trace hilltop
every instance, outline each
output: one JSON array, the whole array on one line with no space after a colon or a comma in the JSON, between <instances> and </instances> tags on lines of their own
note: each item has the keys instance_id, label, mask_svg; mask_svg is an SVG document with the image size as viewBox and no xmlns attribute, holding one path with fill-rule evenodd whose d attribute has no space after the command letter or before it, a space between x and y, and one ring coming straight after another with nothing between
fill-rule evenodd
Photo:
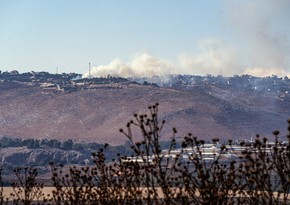
<instances>
[{"instance_id":1,"label":"hilltop","mask_svg":"<svg viewBox=\"0 0 290 205\"><path fill-rule=\"evenodd\" d=\"M125 127L127 122L132 118L134 113L140 113L147 112L147 107L157 101L160 105L160 117L166 121L166 125L163 131L164 140L171 138L171 127L176 127L180 137L190 132L204 139L219 138L230 139L252 138L258 133L263 136L271 136L272 130L286 131L287 121L290 117L290 81L287 77L281 78L274 76L266 78L260 78L247 75L230 77L214 76L198 76L182 75L133 79L115 78L110 76L103 78L82 79L81 75L73 73L67 74L52 74L44 72L32 72L20 74L16 71L0 73L0 135L17 138L54 139L62 140L71 139L78 141L119 144L124 143L126 139L118 130Z\"/></svg>"}]
</instances>

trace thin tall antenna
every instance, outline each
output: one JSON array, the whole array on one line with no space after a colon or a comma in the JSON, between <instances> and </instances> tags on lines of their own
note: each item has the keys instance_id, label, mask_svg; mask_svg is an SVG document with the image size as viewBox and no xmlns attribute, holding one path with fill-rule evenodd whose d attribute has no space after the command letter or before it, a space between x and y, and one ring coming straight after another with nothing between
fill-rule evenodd
<instances>
[{"instance_id":1,"label":"thin tall antenna","mask_svg":"<svg viewBox=\"0 0 290 205\"><path fill-rule=\"evenodd\" d=\"M88 77L90 80L91 76L91 63L89 63L89 75Z\"/></svg>"},{"instance_id":2,"label":"thin tall antenna","mask_svg":"<svg viewBox=\"0 0 290 205\"><path fill-rule=\"evenodd\" d=\"M56 74L58 74L58 67L56 67Z\"/></svg>"}]
</instances>

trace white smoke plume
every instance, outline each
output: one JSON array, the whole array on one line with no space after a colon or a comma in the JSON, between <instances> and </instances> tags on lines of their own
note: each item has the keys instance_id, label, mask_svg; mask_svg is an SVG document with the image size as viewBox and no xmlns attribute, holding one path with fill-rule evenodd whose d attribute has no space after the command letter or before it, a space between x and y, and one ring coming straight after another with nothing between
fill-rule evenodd
<instances>
[{"instance_id":1,"label":"white smoke plume","mask_svg":"<svg viewBox=\"0 0 290 205\"><path fill-rule=\"evenodd\" d=\"M198 47L200 52L196 53L184 53L179 55L178 59L183 73L192 73L200 75L211 74L216 75L221 74L226 76L230 76L236 74L248 74L261 77L274 75L283 76L290 76L290 41L289 37L290 33L290 0L253 0L249 1L239 0L234 1L230 0L223 0L223 11L226 25L225 29L229 29L234 35L236 43L229 45L225 39L213 38L200 41Z\"/></svg>"},{"instance_id":2,"label":"white smoke plume","mask_svg":"<svg viewBox=\"0 0 290 205\"><path fill-rule=\"evenodd\" d=\"M282 77L286 76L290 77L290 0L251 0L247 1L241 0L222 0L223 8L221 12L225 18L225 31L233 35L231 41L228 39L214 37L207 39L201 40L198 45L198 52L184 52L178 55L175 63L155 57L147 53L138 54L131 62L125 63L118 59L113 61L107 65L102 65L91 68L91 76L96 77L105 77L108 75L119 77L151 77L155 75L160 76L173 73L180 74L207 75L206 74L230 76L244 74L248 74L261 77L275 75ZM83 77L88 77L88 71Z\"/></svg>"},{"instance_id":3,"label":"white smoke plume","mask_svg":"<svg viewBox=\"0 0 290 205\"><path fill-rule=\"evenodd\" d=\"M216 75L222 74L228 76L238 74L233 68L237 67L237 58L233 49L226 45L223 39L207 39L201 41L198 46L200 51L196 54L190 53L183 53L178 56L178 63L173 63L166 60L155 57L148 53L137 54L130 63L125 63L119 59L115 59L110 63L106 65L94 66L91 70L90 77L107 77L108 75L116 77L141 77L164 76L170 74L182 74L205 75L209 74ZM89 71L82 76L85 78L89 76Z\"/></svg>"},{"instance_id":4,"label":"white smoke plume","mask_svg":"<svg viewBox=\"0 0 290 205\"><path fill-rule=\"evenodd\" d=\"M106 65L102 65L93 67L91 71L91 77L107 77L108 75L116 77L144 77L161 76L171 74L173 70L173 66L167 61L154 57L148 53L143 53L141 54L137 54L133 60L129 63L124 63L119 59L113 60L110 64ZM89 77L89 72L86 72L83 77Z\"/></svg>"},{"instance_id":5,"label":"white smoke plume","mask_svg":"<svg viewBox=\"0 0 290 205\"><path fill-rule=\"evenodd\" d=\"M248 68L244 69L243 73L241 74L246 74L254 76L265 77L276 75L281 77L288 76L288 77L290 76L290 72L285 71L287 70L282 69L274 68L256 67L254 68Z\"/></svg>"},{"instance_id":6,"label":"white smoke plume","mask_svg":"<svg viewBox=\"0 0 290 205\"><path fill-rule=\"evenodd\" d=\"M202 40L199 44L198 49L199 47L199 53L184 53L179 55L178 60L181 67L180 70L184 73L193 73L199 75L205 75L207 74L218 75L220 74L228 76L232 75L237 74L237 70L233 69L238 67L237 63L238 59L236 55L235 50L226 44L224 40L220 39L208 39Z\"/></svg>"},{"instance_id":7,"label":"white smoke plume","mask_svg":"<svg viewBox=\"0 0 290 205\"><path fill-rule=\"evenodd\" d=\"M259 0L243 1L241 0L237 1L225 0L224 9L229 25L235 33L235 36L241 41L242 47L237 47L237 51L245 50L244 54L240 51L239 55L243 57L245 61L244 63L245 69L243 73L250 73L264 76L268 74L285 75L289 75L290 63L290 43L289 39L290 25L290 0Z\"/></svg>"}]
</instances>

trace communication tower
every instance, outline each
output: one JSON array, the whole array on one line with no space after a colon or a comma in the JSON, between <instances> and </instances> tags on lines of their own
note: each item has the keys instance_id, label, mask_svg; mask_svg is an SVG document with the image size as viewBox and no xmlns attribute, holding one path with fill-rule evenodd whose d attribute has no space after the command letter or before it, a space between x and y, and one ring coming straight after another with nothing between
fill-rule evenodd
<instances>
[{"instance_id":1,"label":"communication tower","mask_svg":"<svg viewBox=\"0 0 290 205\"><path fill-rule=\"evenodd\" d=\"M90 80L91 76L91 63L89 63L89 75L88 77Z\"/></svg>"}]
</instances>

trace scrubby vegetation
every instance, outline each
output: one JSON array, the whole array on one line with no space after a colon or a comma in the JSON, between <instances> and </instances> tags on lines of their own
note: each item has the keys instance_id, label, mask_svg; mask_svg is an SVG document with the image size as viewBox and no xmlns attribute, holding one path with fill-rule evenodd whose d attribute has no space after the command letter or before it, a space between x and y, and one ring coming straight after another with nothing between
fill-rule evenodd
<instances>
[{"instance_id":1,"label":"scrubby vegetation","mask_svg":"<svg viewBox=\"0 0 290 205\"><path fill-rule=\"evenodd\" d=\"M79 142L71 140L61 141L63 142L53 139L49 140L45 139L40 140L34 139L23 139L6 137L2 137L0 140L0 148L7 150L0 152L0 159L5 167L5 171L10 171L6 169L11 166L10 172L13 165L22 166L47 166L49 161L54 161L55 163L70 164L83 165L88 164L92 165L93 163L89 160L87 160L91 158L91 153L104 147L104 144L96 143L91 143ZM134 154L130 147L130 143L126 142L125 144L121 145L111 146L107 149L106 154L106 160L109 161L116 157L116 154L119 153L125 155ZM20 154L22 156L20 161L19 158ZM165 145L167 143L162 143Z\"/></svg>"},{"instance_id":2,"label":"scrubby vegetation","mask_svg":"<svg viewBox=\"0 0 290 205\"><path fill-rule=\"evenodd\" d=\"M129 157L119 154L109 162L105 159L108 146L102 147L92 154L93 160L93 166L71 167L67 170L61 165L50 162L53 187L53 192L49 196L43 192L43 185L37 181L37 170L33 168L19 168L15 169L16 182L12 183L13 193L7 197L1 189L0 194L1 204L8 204L8 200L14 204L256 204L290 204L290 119L288 129L289 133L287 143L279 143L279 131L273 131L274 144L268 143L268 139L257 136L252 144L240 143L245 148L240 155L234 159L224 161L221 157L231 146L231 140L227 146L221 146L221 151L211 162L203 159L201 149L204 141L189 133L181 142L183 148L181 152L170 158L177 144L175 137L177 130L173 127L172 136L167 153L162 152L160 141L165 121L160 121L158 114L158 104L149 107L149 114L135 114L134 119L128 122L125 128L119 130L130 142L132 153ZM142 135L142 141L136 141L136 135ZM188 156L186 160L182 157L184 153ZM193 152L185 153L189 150L196 150ZM212 143L216 143L218 139L214 139Z\"/></svg>"},{"instance_id":3,"label":"scrubby vegetation","mask_svg":"<svg viewBox=\"0 0 290 205\"><path fill-rule=\"evenodd\" d=\"M93 142L89 143L71 140L59 141L55 139L40 139L42 140L34 139L25 139L6 137L2 137L0 140L0 148L7 148L0 151L0 161L2 161L2 165L5 166L5 172L13 172L13 166L28 166L32 167L41 166L47 166L49 161L53 161L55 163L59 163L66 165L70 164L79 165L91 165L94 163L90 160L91 156L91 153L104 147L106 144L97 143ZM131 155L135 153L131 148L131 143L127 140L124 144L120 145L110 145L106 150L105 156L107 162L117 157L117 154L126 155ZM168 148L170 141L161 141L160 144L161 148L164 149ZM20 155L22 156L20 160ZM180 147L180 144L177 146Z\"/></svg>"},{"instance_id":4,"label":"scrubby vegetation","mask_svg":"<svg viewBox=\"0 0 290 205\"><path fill-rule=\"evenodd\" d=\"M58 140L54 139L40 139L42 140L34 139L26 139L14 138L3 136L0 140L0 146L1 148L12 147L25 147L33 149L42 148L59 148L65 150L73 150L94 149L98 149L104 145L97 143L86 143L76 142L70 139L62 142Z\"/></svg>"}]
</instances>

